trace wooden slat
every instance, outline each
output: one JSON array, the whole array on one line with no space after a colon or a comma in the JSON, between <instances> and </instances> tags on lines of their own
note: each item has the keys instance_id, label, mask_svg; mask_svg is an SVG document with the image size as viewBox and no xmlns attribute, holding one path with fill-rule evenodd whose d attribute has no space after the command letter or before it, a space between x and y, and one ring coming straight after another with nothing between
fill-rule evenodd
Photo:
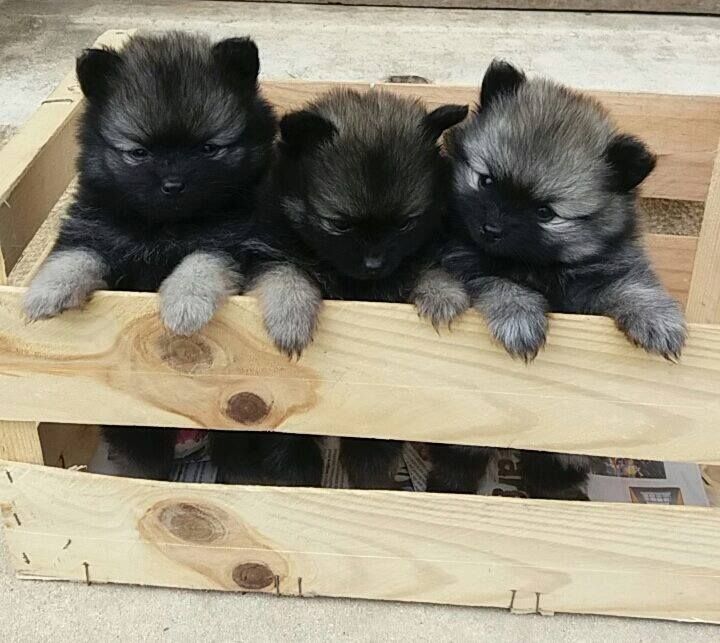
<instances>
[{"instance_id":1,"label":"wooden slat","mask_svg":"<svg viewBox=\"0 0 720 643\"><path fill-rule=\"evenodd\" d=\"M662 282L674 298L684 306L687 301L697 244L697 237L687 237L683 236L650 234L645 237L647 249L654 267L658 273Z\"/></svg>"},{"instance_id":2,"label":"wooden slat","mask_svg":"<svg viewBox=\"0 0 720 643\"><path fill-rule=\"evenodd\" d=\"M704 213L693 270L687 308L688 318L694 321L713 323L720 323L720 152L716 160Z\"/></svg>"},{"instance_id":3,"label":"wooden slat","mask_svg":"<svg viewBox=\"0 0 720 643\"><path fill-rule=\"evenodd\" d=\"M0 459L39 464L44 464L43 455L37 429L37 424L33 422L18 422L0 421Z\"/></svg>"},{"instance_id":4,"label":"wooden slat","mask_svg":"<svg viewBox=\"0 0 720 643\"><path fill-rule=\"evenodd\" d=\"M595 91L587 92L595 97L609 110L621 130L642 137L658 157L657 167L642 185L641 194L646 197L693 201L705 201L720 134L720 98L697 96L678 96L636 93ZM476 103L478 99L478 88L423 85L380 84L376 86L401 94L422 97L431 107L447 103Z\"/></svg>"},{"instance_id":5,"label":"wooden slat","mask_svg":"<svg viewBox=\"0 0 720 643\"><path fill-rule=\"evenodd\" d=\"M504 607L525 608L547 612L575 612L720 622L720 512L705 508L546 501L470 496L443 496L382 491L357 491L156 483L8 463L0 471L0 493L7 544L20 577L143 584L234 591L252 590L289 595L334 596Z\"/></svg>"},{"instance_id":6,"label":"wooden slat","mask_svg":"<svg viewBox=\"0 0 720 643\"><path fill-rule=\"evenodd\" d=\"M0 283L5 283L8 275L27 245L75 174L75 162L76 152L75 131L83 100L74 72L70 72L58 87L42 104L20 131L0 151ZM119 46L126 39L128 31L107 31L94 44Z\"/></svg>"},{"instance_id":7,"label":"wooden slat","mask_svg":"<svg viewBox=\"0 0 720 643\"><path fill-rule=\"evenodd\" d=\"M18 312L23 289L3 287L0 293L0 412L4 419L99 424L124 424L224 428L263 428L315 434L363 436L545 449L590 454L720 463L720 327L695 325L681 364L676 366L631 347L608 319L557 315L552 320L548 348L529 366L512 360L489 340L485 325L476 314L469 314L455 324L453 332L438 335L407 305L327 301L317 338L298 363L280 356L266 339L254 298L234 297L202 334L190 339L169 337L158 321L156 295L136 293L99 293L85 310L65 313L57 319L27 325Z\"/></svg>"}]
</instances>

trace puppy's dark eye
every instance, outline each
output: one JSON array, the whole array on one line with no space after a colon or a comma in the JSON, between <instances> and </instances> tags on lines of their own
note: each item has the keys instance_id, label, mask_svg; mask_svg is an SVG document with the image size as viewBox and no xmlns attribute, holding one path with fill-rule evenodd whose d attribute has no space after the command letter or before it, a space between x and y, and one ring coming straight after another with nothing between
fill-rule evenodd
<instances>
[{"instance_id":1,"label":"puppy's dark eye","mask_svg":"<svg viewBox=\"0 0 720 643\"><path fill-rule=\"evenodd\" d=\"M489 186L493 184L493 180L491 176L487 174L480 174L479 177L478 182L479 186L484 188Z\"/></svg>"},{"instance_id":2,"label":"puppy's dark eye","mask_svg":"<svg viewBox=\"0 0 720 643\"><path fill-rule=\"evenodd\" d=\"M141 148L137 148L130 151L130 156L134 159L138 160L142 160L146 159L149 155L148 149Z\"/></svg>"},{"instance_id":3,"label":"puppy's dark eye","mask_svg":"<svg viewBox=\"0 0 720 643\"><path fill-rule=\"evenodd\" d=\"M335 231L342 233L349 232L353 227L351 223L344 221L335 221L332 225Z\"/></svg>"},{"instance_id":4,"label":"puppy's dark eye","mask_svg":"<svg viewBox=\"0 0 720 643\"><path fill-rule=\"evenodd\" d=\"M536 215L539 221L543 222L547 222L553 219L556 215L554 211L550 207L546 206L540 206L536 211Z\"/></svg>"},{"instance_id":5,"label":"puppy's dark eye","mask_svg":"<svg viewBox=\"0 0 720 643\"><path fill-rule=\"evenodd\" d=\"M214 155L220 150L220 146L210 143L205 143L202 147L202 152L206 155Z\"/></svg>"}]
</instances>

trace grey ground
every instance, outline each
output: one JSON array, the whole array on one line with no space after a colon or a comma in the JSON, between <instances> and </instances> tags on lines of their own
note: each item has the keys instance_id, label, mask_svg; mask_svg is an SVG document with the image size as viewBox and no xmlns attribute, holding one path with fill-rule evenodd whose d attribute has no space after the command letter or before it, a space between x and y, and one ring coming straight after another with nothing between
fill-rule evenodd
<instances>
[{"instance_id":1,"label":"grey ground","mask_svg":"<svg viewBox=\"0 0 720 643\"><path fill-rule=\"evenodd\" d=\"M25 121L71 66L74 55L107 28L182 28L208 31L217 36L253 34L260 44L264 77L377 81L393 74L416 74L435 82L477 84L485 65L496 55L513 60L532 72L543 72L582 88L720 95L720 18L682 16L361 8L220 2L152 2L57 0L0 0L0 145ZM499 610L325 599L291 599L266 596L197 592L15 580L10 569L0 568L0 630L5 641L101 641L122 640L281 641L358 640L629 641L719 641L720 630L708 626L583 616L515 616Z\"/></svg>"}]
</instances>

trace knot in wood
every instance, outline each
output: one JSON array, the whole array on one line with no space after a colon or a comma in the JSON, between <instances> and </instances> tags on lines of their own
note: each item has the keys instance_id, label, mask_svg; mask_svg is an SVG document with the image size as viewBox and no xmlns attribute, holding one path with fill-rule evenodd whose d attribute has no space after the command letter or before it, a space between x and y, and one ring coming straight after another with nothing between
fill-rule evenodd
<instances>
[{"instance_id":1,"label":"knot in wood","mask_svg":"<svg viewBox=\"0 0 720 643\"><path fill-rule=\"evenodd\" d=\"M246 589L257 590L265 588L271 585L274 581L275 576L270 568L266 565L262 563L255 563L251 562L237 565L232 572L233 581L240 587Z\"/></svg>"},{"instance_id":2,"label":"knot in wood","mask_svg":"<svg viewBox=\"0 0 720 643\"><path fill-rule=\"evenodd\" d=\"M210 508L188 503L177 503L163 508L159 515L159 520L165 529L177 537L185 541L197 543L209 543L224 537L227 531L221 519L213 513Z\"/></svg>"},{"instance_id":3,"label":"knot in wood","mask_svg":"<svg viewBox=\"0 0 720 643\"><path fill-rule=\"evenodd\" d=\"M213 364L213 353L211 348L198 337L186 337L166 335L160 339L159 347L161 360L175 370L185 373L190 373L200 370L205 370Z\"/></svg>"},{"instance_id":4,"label":"knot in wood","mask_svg":"<svg viewBox=\"0 0 720 643\"><path fill-rule=\"evenodd\" d=\"M254 393L248 392L242 392L234 395L228 400L226 411L226 415L232 419L243 424L254 424L265 418L269 413L271 408L261 397Z\"/></svg>"}]
</instances>

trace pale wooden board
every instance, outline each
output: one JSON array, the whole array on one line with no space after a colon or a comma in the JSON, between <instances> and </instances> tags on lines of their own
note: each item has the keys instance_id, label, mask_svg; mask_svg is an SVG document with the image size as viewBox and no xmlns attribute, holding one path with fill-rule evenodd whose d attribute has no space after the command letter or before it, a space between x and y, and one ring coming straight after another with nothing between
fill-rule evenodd
<instances>
[{"instance_id":1,"label":"pale wooden board","mask_svg":"<svg viewBox=\"0 0 720 643\"><path fill-rule=\"evenodd\" d=\"M351 6L376 6L433 8L448 9L501 9L551 11L614 12L641 12L697 14L720 14L720 7L717 0L545 0L308 0L252 0L262 2L278 2L320 4L335 4Z\"/></svg>"},{"instance_id":2,"label":"pale wooden board","mask_svg":"<svg viewBox=\"0 0 720 643\"><path fill-rule=\"evenodd\" d=\"M75 174L75 161L77 150L75 131L83 100L74 71L68 74L57 88L43 103L23 127L0 151L0 261L0 283L4 283L23 251ZM96 45L120 46L130 32L118 31L107 31L96 41ZM72 61L68 61L68 67L72 67Z\"/></svg>"},{"instance_id":3,"label":"pale wooden board","mask_svg":"<svg viewBox=\"0 0 720 643\"><path fill-rule=\"evenodd\" d=\"M7 462L0 471L0 498L8 548L20 577L86 581L86 570L91 582L114 582L235 591L251 590L305 596L333 596L509 607L515 590L514 610L547 612L575 612L720 622L720 512L712 509L639 505L538 501L503 498L404 493L162 483L108 477Z\"/></svg>"},{"instance_id":4,"label":"pale wooden board","mask_svg":"<svg viewBox=\"0 0 720 643\"><path fill-rule=\"evenodd\" d=\"M705 201L714 160L718 150L717 142L720 135L720 97L678 96L621 92L586 92L599 100L610 112L621 130L638 136L644 140L658 157L657 167L641 186L641 194L646 197L693 201ZM446 103L476 103L478 99L478 88L422 85L379 84L375 85L400 94L421 97L432 107Z\"/></svg>"},{"instance_id":5,"label":"pale wooden board","mask_svg":"<svg viewBox=\"0 0 720 643\"><path fill-rule=\"evenodd\" d=\"M672 364L631 347L607 318L554 315L547 349L529 366L513 360L490 342L484 323L476 314L469 314L440 336L407 305L327 301L316 340L299 362L289 362L268 343L253 297L234 297L202 334L189 339L169 336L158 321L156 295L136 293L98 293L87 309L29 325L18 314L22 289L3 286L0 290L0 406L3 419L78 423L261 428L312 434L362 436L532 448L590 454L720 463L720 327L694 325L681 365Z\"/></svg>"},{"instance_id":6,"label":"pale wooden board","mask_svg":"<svg viewBox=\"0 0 720 643\"><path fill-rule=\"evenodd\" d=\"M713 323L720 323L720 153L716 160L707 200L695 258L687 309L688 318L694 321Z\"/></svg>"},{"instance_id":7,"label":"pale wooden board","mask_svg":"<svg viewBox=\"0 0 720 643\"><path fill-rule=\"evenodd\" d=\"M0 459L18 461L37 464L43 464L43 455L37 429L37 424L33 422L16 422L0 421Z\"/></svg>"},{"instance_id":8,"label":"pale wooden board","mask_svg":"<svg viewBox=\"0 0 720 643\"><path fill-rule=\"evenodd\" d=\"M688 295L697 245L697 237L651 234L645 236L645 243L653 265L658 273L663 284L675 299L685 306Z\"/></svg>"}]
</instances>

